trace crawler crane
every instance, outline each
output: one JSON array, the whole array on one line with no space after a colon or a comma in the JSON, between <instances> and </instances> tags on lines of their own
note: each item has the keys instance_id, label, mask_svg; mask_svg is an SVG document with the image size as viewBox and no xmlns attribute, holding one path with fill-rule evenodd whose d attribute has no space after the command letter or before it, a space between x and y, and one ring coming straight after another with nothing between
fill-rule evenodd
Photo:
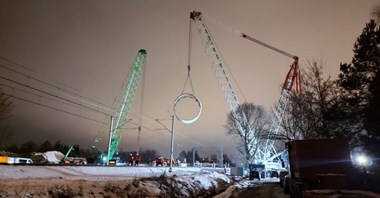
<instances>
[{"instance_id":1,"label":"crawler crane","mask_svg":"<svg viewBox=\"0 0 380 198\"><path fill-rule=\"evenodd\" d=\"M289 99L291 91L294 87L297 92L301 92L300 75L298 61L298 57L267 44L229 27L224 25L224 29L228 30L235 34L275 51L295 60L292 64L283 84L280 98L274 112L268 135L261 142L261 137L253 137L251 148L257 148L250 151L254 152L255 163L269 164L274 162L278 163L278 157L282 154L277 152L274 147L275 139L278 133L281 121ZM222 57L219 53L216 46L204 21L202 13L194 11L190 13L190 18L194 21L199 32L205 48L219 83L223 90L228 105L235 118L240 131L253 135L254 133L249 124L246 116L243 112L238 110L241 108L240 103L224 70L225 64L221 58Z\"/></svg>"},{"instance_id":2,"label":"crawler crane","mask_svg":"<svg viewBox=\"0 0 380 198\"><path fill-rule=\"evenodd\" d=\"M277 152L274 146L276 139L284 113L286 109L287 105L293 87L298 94L301 90L300 72L298 62L299 58L286 52L267 44L249 36L241 32L241 37L247 39L270 49L288 57L294 59L294 62L292 63L284 81L281 92L281 95L278 102L275 107L275 109L272 120L267 137L265 143L262 148L260 158L258 161L264 164L277 163L278 159L276 160L283 152L277 153Z\"/></svg>"},{"instance_id":3,"label":"crawler crane","mask_svg":"<svg viewBox=\"0 0 380 198\"><path fill-rule=\"evenodd\" d=\"M113 123L112 126L109 143L108 160L112 159L115 153L116 152L122 136L122 134L125 130L125 125L128 121L128 116L131 109L135 94L144 70L146 59L146 50L141 49L138 53L134 64L131 70L131 72L127 82L122 100L119 112L117 113L115 117L116 122Z\"/></svg>"}]
</instances>

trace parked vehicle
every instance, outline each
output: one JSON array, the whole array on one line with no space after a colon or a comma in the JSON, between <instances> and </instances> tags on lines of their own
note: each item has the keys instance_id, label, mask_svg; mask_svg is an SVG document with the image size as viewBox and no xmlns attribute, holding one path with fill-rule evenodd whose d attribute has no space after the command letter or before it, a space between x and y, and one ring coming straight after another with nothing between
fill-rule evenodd
<instances>
[{"instance_id":1,"label":"parked vehicle","mask_svg":"<svg viewBox=\"0 0 380 198\"><path fill-rule=\"evenodd\" d=\"M249 176L249 180L254 180L255 178L259 180L260 180L260 175L258 171L254 170L252 170L251 172L250 170Z\"/></svg>"},{"instance_id":2,"label":"parked vehicle","mask_svg":"<svg viewBox=\"0 0 380 198\"><path fill-rule=\"evenodd\" d=\"M67 157L63 160L63 164L70 165L85 165L87 164L87 160L86 158L76 157Z\"/></svg>"},{"instance_id":3,"label":"parked vehicle","mask_svg":"<svg viewBox=\"0 0 380 198\"><path fill-rule=\"evenodd\" d=\"M347 175L352 167L348 142L340 139L314 139L310 140L297 140L286 143L286 147L288 151L289 175L285 179L284 192L289 191L292 197L302 197L304 190L321 189L334 189L338 190L343 189L348 189L348 179Z\"/></svg>"},{"instance_id":4,"label":"parked vehicle","mask_svg":"<svg viewBox=\"0 0 380 198\"><path fill-rule=\"evenodd\" d=\"M279 175L277 171L273 170L271 171L270 172L270 178L277 177L275 178L279 178Z\"/></svg>"},{"instance_id":5,"label":"parked vehicle","mask_svg":"<svg viewBox=\"0 0 380 198\"><path fill-rule=\"evenodd\" d=\"M0 156L0 164L31 164L33 163L32 159L28 158L11 157L5 156Z\"/></svg>"}]
</instances>

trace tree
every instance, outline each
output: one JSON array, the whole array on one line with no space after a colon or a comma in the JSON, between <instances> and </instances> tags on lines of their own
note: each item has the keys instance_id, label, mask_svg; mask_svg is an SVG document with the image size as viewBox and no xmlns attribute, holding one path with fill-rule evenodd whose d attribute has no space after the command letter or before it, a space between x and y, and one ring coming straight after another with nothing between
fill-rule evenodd
<instances>
[{"instance_id":1,"label":"tree","mask_svg":"<svg viewBox=\"0 0 380 198\"><path fill-rule=\"evenodd\" d=\"M80 152L83 150L81 150L79 145L75 144L77 145L73 145L73 149L70 156L77 157L81 157L82 153Z\"/></svg>"},{"instance_id":2,"label":"tree","mask_svg":"<svg viewBox=\"0 0 380 198\"><path fill-rule=\"evenodd\" d=\"M35 152L38 150L39 146L35 143L32 141L28 141L24 143L20 145L20 146L19 150L20 154L26 154L30 153Z\"/></svg>"},{"instance_id":3,"label":"tree","mask_svg":"<svg viewBox=\"0 0 380 198\"><path fill-rule=\"evenodd\" d=\"M47 140L45 141L40 145L39 152L43 152L50 151L52 150L53 146L50 141Z\"/></svg>"},{"instance_id":4,"label":"tree","mask_svg":"<svg viewBox=\"0 0 380 198\"><path fill-rule=\"evenodd\" d=\"M182 162L183 160L184 162L185 158L187 163L192 163L193 161L193 155L194 157L194 162L196 161L200 161L201 157L199 155L197 150L193 149L193 150L184 151L184 150L180 152L178 157Z\"/></svg>"},{"instance_id":5,"label":"tree","mask_svg":"<svg viewBox=\"0 0 380 198\"><path fill-rule=\"evenodd\" d=\"M379 42L380 37L380 33L376 24L374 20L371 20L366 26L361 34L358 38L354 45L354 56L351 63L345 63L340 65L339 83L342 88L344 100L346 107L350 107L351 115L362 115L368 106L371 95L373 91L370 85L374 81L379 66L378 59L378 50L377 46Z\"/></svg>"},{"instance_id":6,"label":"tree","mask_svg":"<svg viewBox=\"0 0 380 198\"><path fill-rule=\"evenodd\" d=\"M354 131L360 138L362 145L370 152L379 154L380 136L379 124L380 122L379 96L380 61L380 29L374 20L370 20L365 27L355 43L353 51L354 55L351 63L345 63L340 65L339 85L341 86L343 94L341 96L341 102L344 107L347 123L350 123L351 131Z\"/></svg>"},{"instance_id":7,"label":"tree","mask_svg":"<svg viewBox=\"0 0 380 198\"><path fill-rule=\"evenodd\" d=\"M380 4L376 4L378 5L373 6L371 14L376 22L379 24L380 22Z\"/></svg>"},{"instance_id":8,"label":"tree","mask_svg":"<svg viewBox=\"0 0 380 198\"><path fill-rule=\"evenodd\" d=\"M380 156L380 146L379 148L380 140L380 120L379 116L380 108L380 68L379 62L380 64L380 41L379 43L380 37L378 33L377 41L378 39L377 46L377 50L378 54L377 59L377 70L374 81L369 85L371 86L370 90L373 90L372 96L369 102L369 107L366 113L366 121L365 127L368 132L368 136L363 136L361 140L367 146L366 150L370 153L375 156ZM376 19L378 25L380 22L380 4L376 4L373 8L372 16ZM380 32L379 25L377 31Z\"/></svg>"},{"instance_id":9,"label":"tree","mask_svg":"<svg viewBox=\"0 0 380 198\"><path fill-rule=\"evenodd\" d=\"M52 150L55 151L59 151L65 154L67 152L68 148L64 148L64 146L58 139L58 142L57 140L53 146Z\"/></svg>"},{"instance_id":10,"label":"tree","mask_svg":"<svg viewBox=\"0 0 380 198\"><path fill-rule=\"evenodd\" d=\"M16 144L12 144L6 147L6 149L7 151L15 153L19 153L19 146Z\"/></svg>"},{"instance_id":11,"label":"tree","mask_svg":"<svg viewBox=\"0 0 380 198\"><path fill-rule=\"evenodd\" d=\"M140 157L140 161L141 163L145 163L149 164L153 162L158 156L158 154L157 150L148 148L143 150L139 153Z\"/></svg>"},{"instance_id":12,"label":"tree","mask_svg":"<svg viewBox=\"0 0 380 198\"><path fill-rule=\"evenodd\" d=\"M243 156L244 163L247 167L249 163L253 163L255 155L257 151L261 144L262 139L258 138L262 136L265 132L265 128L267 124L267 117L266 112L263 107L254 105L253 103L243 103L240 109L237 109L235 113L231 112L227 115L227 121L225 127L227 134L232 136L237 137L238 141L237 149L239 153ZM249 131L242 126L241 125L242 121L235 117L236 113L238 115L242 113L244 113L248 121L251 131ZM256 139L256 145L254 142Z\"/></svg>"},{"instance_id":13,"label":"tree","mask_svg":"<svg viewBox=\"0 0 380 198\"><path fill-rule=\"evenodd\" d=\"M223 154L223 164L227 164L225 165L230 164L231 164L231 160L229 158L227 154Z\"/></svg>"},{"instance_id":14,"label":"tree","mask_svg":"<svg viewBox=\"0 0 380 198\"><path fill-rule=\"evenodd\" d=\"M337 104L338 91L335 80L334 82L329 75L325 80L323 74L323 63L314 60L309 62L309 66L306 70L302 70L302 93L293 93L290 97L286 114L285 114L282 126L285 132L287 139L301 139L324 138L340 137L342 127L339 123L338 117L339 111Z\"/></svg>"}]
</instances>

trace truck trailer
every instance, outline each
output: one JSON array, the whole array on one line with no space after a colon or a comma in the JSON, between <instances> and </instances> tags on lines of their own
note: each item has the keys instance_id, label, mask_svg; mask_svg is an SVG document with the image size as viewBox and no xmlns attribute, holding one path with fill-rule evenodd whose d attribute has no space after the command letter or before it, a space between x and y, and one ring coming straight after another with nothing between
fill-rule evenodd
<instances>
[{"instance_id":1,"label":"truck trailer","mask_svg":"<svg viewBox=\"0 0 380 198\"><path fill-rule=\"evenodd\" d=\"M290 193L291 197L303 197L304 190L327 189L341 190L349 188L348 175L352 169L352 165L349 146L347 141L342 139L311 139L309 140L296 140L286 143L286 147L288 152L288 171L289 173L286 177L284 185L284 191Z\"/></svg>"}]
</instances>

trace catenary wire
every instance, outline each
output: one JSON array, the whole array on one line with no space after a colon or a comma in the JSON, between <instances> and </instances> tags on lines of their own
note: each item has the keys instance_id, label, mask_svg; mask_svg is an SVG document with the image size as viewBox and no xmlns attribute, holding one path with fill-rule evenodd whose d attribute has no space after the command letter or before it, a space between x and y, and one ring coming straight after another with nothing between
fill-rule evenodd
<instances>
[{"instance_id":1,"label":"catenary wire","mask_svg":"<svg viewBox=\"0 0 380 198\"><path fill-rule=\"evenodd\" d=\"M51 109L59 111L65 113L75 116L85 119L89 120L103 124L104 124L103 122L98 120L81 115L70 112L53 107L46 105L42 104L29 100L19 97L4 93L3 94L5 95L12 98L27 102L37 105L45 107Z\"/></svg>"},{"instance_id":2,"label":"catenary wire","mask_svg":"<svg viewBox=\"0 0 380 198\"><path fill-rule=\"evenodd\" d=\"M58 96L42 90L19 82L12 80L3 76L0 76L0 78L21 86L34 90L45 94L48 95L58 98L65 101L70 102L79 106L90 109L97 112L102 114L105 115L110 116L110 114L105 113L96 109L89 107L74 101Z\"/></svg>"},{"instance_id":3,"label":"catenary wire","mask_svg":"<svg viewBox=\"0 0 380 198\"><path fill-rule=\"evenodd\" d=\"M106 105L86 97L80 95L65 89L64 89L52 84L36 78L32 76L24 74L23 73L0 64L0 67L13 72L17 74L21 75L28 78L28 79L32 79L36 81L63 91L67 93L63 93L63 94L72 98L75 96L79 98L80 100L97 107L108 111L115 112L115 108L111 106Z\"/></svg>"}]
</instances>

